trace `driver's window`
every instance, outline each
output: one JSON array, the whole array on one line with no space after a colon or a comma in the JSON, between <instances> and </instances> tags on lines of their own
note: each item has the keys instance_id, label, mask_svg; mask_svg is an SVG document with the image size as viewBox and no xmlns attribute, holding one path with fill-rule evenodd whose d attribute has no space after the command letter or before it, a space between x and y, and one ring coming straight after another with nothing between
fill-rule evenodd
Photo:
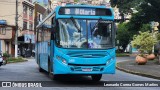
<instances>
[{"instance_id":1,"label":"driver's window","mask_svg":"<svg viewBox=\"0 0 160 90\"><path fill-rule=\"evenodd\" d=\"M102 45L105 44L111 44L111 38L112 34L111 29L111 24L109 23L99 23L98 26L99 35L100 35L102 39L101 40L100 44Z\"/></svg>"}]
</instances>

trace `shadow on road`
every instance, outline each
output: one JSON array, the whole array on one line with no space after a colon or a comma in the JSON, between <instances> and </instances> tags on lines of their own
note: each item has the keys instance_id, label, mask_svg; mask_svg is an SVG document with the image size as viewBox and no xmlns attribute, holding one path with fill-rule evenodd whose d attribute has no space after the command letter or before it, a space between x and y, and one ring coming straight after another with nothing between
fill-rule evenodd
<instances>
[{"instance_id":1,"label":"shadow on road","mask_svg":"<svg viewBox=\"0 0 160 90\"><path fill-rule=\"evenodd\" d=\"M103 86L104 85L104 81L94 82L92 80L90 76L75 75L59 75L57 79L58 80L53 80L47 83L45 83L45 86L54 87L96 87ZM43 72L43 74L45 74L49 79L49 76L47 72Z\"/></svg>"}]
</instances>

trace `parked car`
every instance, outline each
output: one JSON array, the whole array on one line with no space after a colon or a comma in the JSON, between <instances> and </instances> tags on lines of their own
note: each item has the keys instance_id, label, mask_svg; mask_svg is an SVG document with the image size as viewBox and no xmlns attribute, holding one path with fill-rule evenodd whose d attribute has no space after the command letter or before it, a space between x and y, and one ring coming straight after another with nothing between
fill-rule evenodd
<instances>
[{"instance_id":1,"label":"parked car","mask_svg":"<svg viewBox=\"0 0 160 90\"><path fill-rule=\"evenodd\" d=\"M3 65L7 64L6 63L6 62L3 58L1 54L0 55L0 66Z\"/></svg>"}]
</instances>

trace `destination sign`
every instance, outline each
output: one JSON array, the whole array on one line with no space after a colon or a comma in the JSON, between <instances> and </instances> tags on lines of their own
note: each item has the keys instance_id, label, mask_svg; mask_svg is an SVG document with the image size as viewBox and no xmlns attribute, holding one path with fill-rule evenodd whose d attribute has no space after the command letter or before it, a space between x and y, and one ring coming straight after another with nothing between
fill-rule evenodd
<instances>
[{"instance_id":1,"label":"destination sign","mask_svg":"<svg viewBox=\"0 0 160 90\"><path fill-rule=\"evenodd\" d=\"M65 14L69 14L78 15L95 15L95 9L91 9L77 8L66 8L65 10Z\"/></svg>"},{"instance_id":2,"label":"destination sign","mask_svg":"<svg viewBox=\"0 0 160 90\"><path fill-rule=\"evenodd\" d=\"M61 9L60 7L59 14L62 15L87 15L91 16L89 15L94 16L112 16L112 13L110 9L106 9L96 8L86 8L82 7L84 8L78 7L76 8L72 7L68 8L70 7L62 7Z\"/></svg>"}]
</instances>

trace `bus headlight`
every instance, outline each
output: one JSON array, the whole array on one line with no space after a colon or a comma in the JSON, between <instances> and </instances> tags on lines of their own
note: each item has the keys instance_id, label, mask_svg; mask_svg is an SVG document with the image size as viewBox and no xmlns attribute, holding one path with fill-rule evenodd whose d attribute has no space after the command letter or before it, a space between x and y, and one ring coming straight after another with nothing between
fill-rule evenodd
<instances>
[{"instance_id":1,"label":"bus headlight","mask_svg":"<svg viewBox=\"0 0 160 90\"><path fill-rule=\"evenodd\" d=\"M109 65L112 60L113 62L114 58L110 58L112 59L107 60L106 65Z\"/></svg>"},{"instance_id":2,"label":"bus headlight","mask_svg":"<svg viewBox=\"0 0 160 90\"><path fill-rule=\"evenodd\" d=\"M67 65L67 62L63 57L62 62L63 64Z\"/></svg>"},{"instance_id":3,"label":"bus headlight","mask_svg":"<svg viewBox=\"0 0 160 90\"><path fill-rule=\"evenodd\" d=\"M110 62L110 60L107 60L106 64L107 66Z\"/></svg>"},{"instance_id":4,"label":"bus headlight","mask_svg":"<svg viewBox=\"0 0 160 90\"><path fill-rule=\"evenodd\" d=\"M63 64L67 65L67 62L65 58L64 60L64 58L57 55L56 58L56 59L61 61Z\"/></svg>"}]
</instances>

